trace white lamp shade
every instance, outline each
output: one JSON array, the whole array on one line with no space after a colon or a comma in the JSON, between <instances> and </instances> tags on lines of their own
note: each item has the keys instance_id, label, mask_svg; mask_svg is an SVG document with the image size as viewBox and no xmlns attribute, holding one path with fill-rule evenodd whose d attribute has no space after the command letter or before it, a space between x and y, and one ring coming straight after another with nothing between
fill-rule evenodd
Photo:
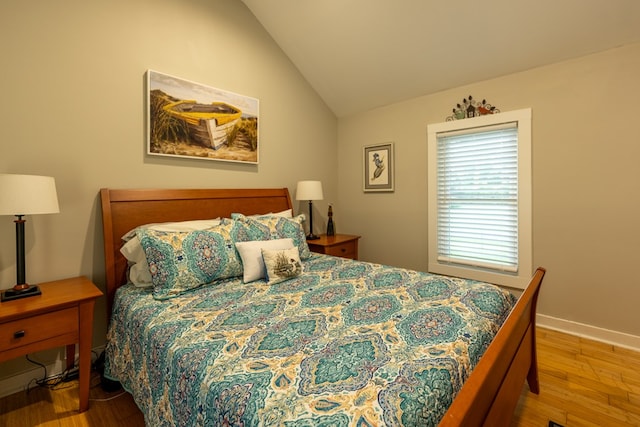
<instances>
[{"instance_id":1,"label":"white lamp shade","mask_svg":"<svg viewBox=\"0 0 640 427\"><path fill-rule=\"evenodd\" d=\"M296 196L296 200L323 200L323 194L322 185L321 181L299 181L297 184Z\"/></svg>"},{"instance_id":2,"label":"white lamp shade","mask_svg":"<svg viewBox=\"0 0 640 427\"><path fill-rule=\"evenodd\" d=\"M59 211L55 181L53 177L30 175L0 174L0 215L25 215L58 213Z\"/></svg>"}]
</instances>

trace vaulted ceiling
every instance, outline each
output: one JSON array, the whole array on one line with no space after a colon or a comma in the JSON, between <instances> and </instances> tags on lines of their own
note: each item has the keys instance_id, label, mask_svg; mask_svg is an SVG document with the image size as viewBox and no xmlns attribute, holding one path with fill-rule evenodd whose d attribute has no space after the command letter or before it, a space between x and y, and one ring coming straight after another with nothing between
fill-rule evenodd
<instances>
[{"instance_id":1,"label":"vaulted ceiling","mask_svg":"<svg viewBox=\"0 0 640 427\"><path fill-rule=\"evenodd\" d=\"M456 1L438 0L242 0L311 85L338 117L344 116L407 99L537 67L640 41L640 0L460 0Z\"/></svg>"}]
</instances>

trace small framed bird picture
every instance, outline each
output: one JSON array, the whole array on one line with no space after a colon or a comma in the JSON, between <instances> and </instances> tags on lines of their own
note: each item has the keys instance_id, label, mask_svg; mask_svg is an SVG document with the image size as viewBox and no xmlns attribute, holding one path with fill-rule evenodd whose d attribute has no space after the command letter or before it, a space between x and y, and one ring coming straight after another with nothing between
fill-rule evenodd
<instances>
[{"instance_id":1,"label":"small framed bird picture","mask_svg":"<svg viewBox=\"0 0 640 427\"><path fill-rule=\"evenodd\" d=\"M365 146L364 149L364 175L363 173L364 183L363 188L364 192L394 192L394 144L390 142L381 144Z\"/></svg>"}]
</instances>

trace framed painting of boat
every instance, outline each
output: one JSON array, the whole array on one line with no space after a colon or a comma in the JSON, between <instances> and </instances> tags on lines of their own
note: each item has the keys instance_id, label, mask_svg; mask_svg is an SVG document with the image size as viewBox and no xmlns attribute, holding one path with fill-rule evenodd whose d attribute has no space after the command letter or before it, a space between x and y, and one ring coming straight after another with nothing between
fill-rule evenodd
<instances>
[{"instance_id":1,"label":"framed painting of boat","mask_svg":"<svg viewBox=\"0 0 640 427\"><path fill-rule=\"evenodd\" d=\"M363 190L366 192L394 192L394 157L393 143L385 143L383 144L364 146L364 172L363 176L364 180Z\"/></svg>"},{"instance_id":2,"label":"framed painting of boat","mask_svg":"<svg viewBox=\"0 0 640 427\"><path fill-rule=\"evenodd\" d=\"M259 155L258 130L259 103L257 99L204 85L151 70L147 70L147 153L153 155L248 163L257 164Z\"/></svg>"}]
</instances>

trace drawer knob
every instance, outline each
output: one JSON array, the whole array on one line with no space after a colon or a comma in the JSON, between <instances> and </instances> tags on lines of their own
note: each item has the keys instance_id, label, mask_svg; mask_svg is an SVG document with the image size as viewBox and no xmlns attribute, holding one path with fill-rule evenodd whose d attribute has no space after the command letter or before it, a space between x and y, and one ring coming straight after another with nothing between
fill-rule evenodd
<instances>
[{"instance_id":1,"label":"drawer knob","mask_svg":"<svg viewBox=\"0 0 640 427\"><path fill-rule=\"evenodd\" d=\"M18 331L14 332L14 338L21 338L25 336L25 331L23 330Z\"/></svg>"}]
</instances>

